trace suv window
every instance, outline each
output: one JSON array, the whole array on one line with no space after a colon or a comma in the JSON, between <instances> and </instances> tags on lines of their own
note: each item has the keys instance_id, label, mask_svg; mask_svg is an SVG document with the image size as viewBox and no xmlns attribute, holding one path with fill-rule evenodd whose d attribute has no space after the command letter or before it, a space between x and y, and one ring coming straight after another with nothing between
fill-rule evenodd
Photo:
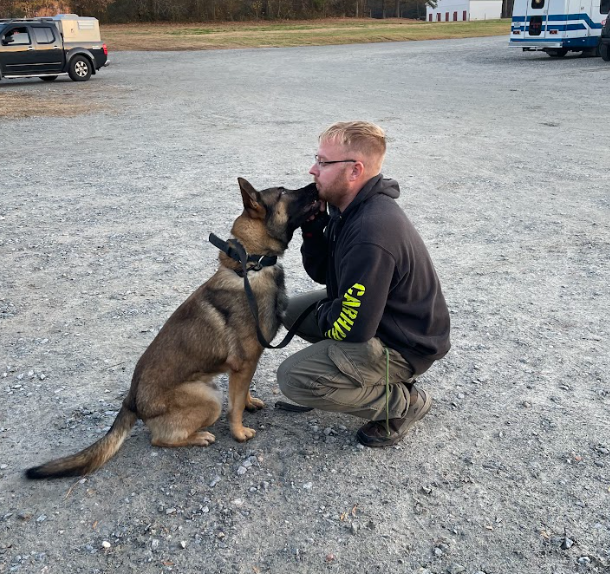
<instances>
[{"instance_id":1,"label":"suv window","mask_svg":"<svg viewBox=\"0 0 610 574\"><path fill-rule=\"evenodd\" d=\"M610 10L610 0L601 0L600 7L600 13L603 14L608 14Z\"/></svg>"},{"instance_id":2,"label":"suv window","mask_svg":"<svg viewBox=\"0 0 610 574\"><path fill-rule=\"evenodd\" d=\"M31 43L30 37L28 33L26 28L14 28L6 33L5 38L8 39L12 37L13 41L9 45L27 45Z\"/></svg>"},{"instance_id":3,"label":"suv window","mask_svg":"<svg viewBox=\"0 0 610 574\"><path fill-rule=\"evenodd\" d=\"M34 32L34 35L38 44L47 44L55 42L55 37L52 28L48 27L37 27L33 28Z\"/></svg>"}]
</instances>

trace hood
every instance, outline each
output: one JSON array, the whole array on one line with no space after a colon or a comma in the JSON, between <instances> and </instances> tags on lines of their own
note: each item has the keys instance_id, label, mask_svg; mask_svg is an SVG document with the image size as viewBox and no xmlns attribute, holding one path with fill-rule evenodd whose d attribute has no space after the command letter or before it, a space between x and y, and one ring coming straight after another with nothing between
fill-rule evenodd
<instances>
[{"instance_id":1,"label":"hood","mask_svg":"<svg viewBox=\"0 0 610 574\"><path fill-rule=\"evenodd\" d=\"M345 210L344 215L357 208L360 204L364 202L374 195L381 194L386 195L394 199L398 198L400 194L399 185L397 181L390 178L385 178L381 173L368 181L360 191L355 198Z\"/></svg>"}]
</instances>

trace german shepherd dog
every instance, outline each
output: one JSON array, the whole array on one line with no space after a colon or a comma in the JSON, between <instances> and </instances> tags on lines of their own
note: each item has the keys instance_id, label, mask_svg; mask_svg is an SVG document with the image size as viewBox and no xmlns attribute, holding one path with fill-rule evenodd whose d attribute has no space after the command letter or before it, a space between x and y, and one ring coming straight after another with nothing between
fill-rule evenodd
<instances>
[{"instance_id":1,"label":"german shepherd dog","mask_svg":"<svg viewBox=\"0 0 610 574\"><path fill-rule=\"evenodd\" d=\"M247 301L240 264L221 251L217 272L181 304L168 320L136 364L130 389L112 426L105 436L81 452L26 470L29 479L52 478L89 474L99 468L116 454L139 417L150 429L152 445L162 447L207 446L215 441L215 436L205 429L215 423L221 414L222 394L213 380L221 373L229 373L228 419L233 437L241 442L254 438L256 431L243 425L243 410L255 411L264 407L264 403L250 394L249 387L263 349L256 336L256 323ZM238 178L244 210L234 222L231 233L250 255L277 256L284 254L295 230L320 209L315 184L296 190L275 187L258 191L244 179ZM282 267L278 264L248 271L248 277L258 305L260 330L269 342L277 333L287 301Z\"/></svg>"}]
</instances>

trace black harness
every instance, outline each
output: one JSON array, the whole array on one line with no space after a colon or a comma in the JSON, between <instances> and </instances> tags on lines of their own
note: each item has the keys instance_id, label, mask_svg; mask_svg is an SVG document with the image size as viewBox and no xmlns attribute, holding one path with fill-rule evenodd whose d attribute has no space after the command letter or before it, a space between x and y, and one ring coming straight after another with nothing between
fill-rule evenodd
<instances>
[{"instance_id":1,"label":"black harness","mask_svg":"<svg viewBox=\"0 0 610 574\"><path fill-rule=\"evenodd\" d=\"M208 240L232 259L241 264L241 269L234 271L244 278L244 286L249 306L255 321L257 336L259 342L264 348L273 349L284 348L291 340L306 317L315 307L317 302L310 305L297 319L281 342L277 345L273 346L266 340L260 329L258 308L256 300L247 276L248 271L259 271L265 267L274 266L277 262L277 256L260 255L248 254L242 244L236 239L232 239L224 241L211 232ZM248 267L248 263L254 263L253 266Z\"/></svg>"}]
</instances>

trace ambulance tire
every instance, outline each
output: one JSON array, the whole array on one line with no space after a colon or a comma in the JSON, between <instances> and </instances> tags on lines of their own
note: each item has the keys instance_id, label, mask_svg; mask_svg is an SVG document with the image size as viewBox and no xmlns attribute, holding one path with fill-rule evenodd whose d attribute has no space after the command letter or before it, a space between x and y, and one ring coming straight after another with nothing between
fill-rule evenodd
<instances>
[{"instance_id":1,"label":"ambulance tire","mask_svg":"<svg viewBox=\"0 0 610 574\"><path fill-rule=\"evenodd\" d=\"M610 45L606 44L601 44L600 47L600 54L603 60L609 63L610 59Z\"/></svg>"},{"instance_id":2,"label":"ambulance tire","mask_svg":"<svg viewBox=\"0 0 610 574\"><path fill-rule=\"evenodd\" d=\"M564 48L560 48L558 49L550 49L546 50L546 53L551 57L563 57L568 53L568 49Z\"/></svg>"}]
</instances>

